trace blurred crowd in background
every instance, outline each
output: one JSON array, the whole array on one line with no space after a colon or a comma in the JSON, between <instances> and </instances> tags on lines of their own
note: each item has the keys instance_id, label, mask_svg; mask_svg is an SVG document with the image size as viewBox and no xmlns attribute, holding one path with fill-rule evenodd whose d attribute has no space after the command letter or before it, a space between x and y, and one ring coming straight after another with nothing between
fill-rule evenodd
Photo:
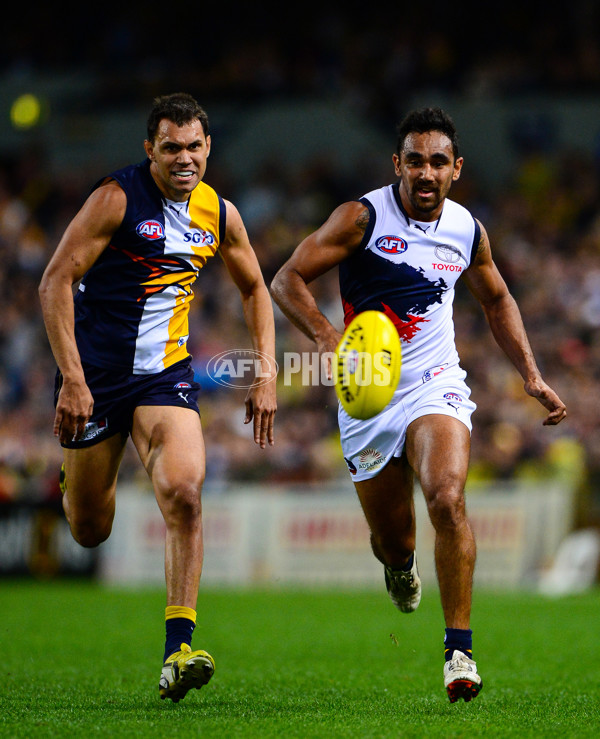
<instances>
[{"instance_id":1,"label":"blurred crowd in background","mask_svg":"<svg viewBox=\"0 0 600 739\"><path fill-rule=\"evenodd\" d=\"M202 90L205 98L243 100L341 92L360 100L366 115L386 121L402 112L402 95L429 87L468 94L482 93L578 92L600 87L600 49L598 45L600 10L595 0L576 0L551 6L540 0L525 3L508 0L482 10L481 2L431 0L424 9L405 2L365 4L354 0L344 2L290 3L278 7L238 2L203 7L196 17L171 18L167 8L131 2L114 9L81 5L64 15L51 5L32 0L32 18L16 9L5 14L7 32L0 50L0 69L12 74L55 71L72 74L83 68L99 76L93 95L94 102L106 109L119 108L171 87L175 78L181 89ZM163 25L168 22L173 30L171 37Z\"/></svg>"},{"instance_id":2,"label":"blurred crowd in background","mask_svg":"<svg viewBox=\"0 0 600 739\"><path fill-rule=\"evenodd\" d=\"M79 64L98 70L98 82L86 104L110 110L177 89L193 92L210 111L210 101L274 99L335 93L351 98L369 124L389 132L405 111L402 97L423 88L517 94L533 91L600 92L600 48L596 37L598 7L586 1L575 3L561 28L532 2L518 14L503 14L503 35L493 23L456 43L458 19L451 3L437 5L436 28L423 35L415 14L394 26L386 13L365 28L349 3L346 21L327 11L318 20L292 7L287 23L249 8L233 29L224 17L207 29L191 54L196 63L181 63L180 55L192 40L174 37L167 59L148 41L158 20L152 13L120 18L101 34L87 26L85 49L51 42L55 15L50 5L44 34L2 44L0 64L4 74L30 74L45 64L60 70ZM450 195L480 218L488 230L495 259L522 311L529 336L544 377L566 403L569 416L558 428L543 428L544 409L523 393L523 381L494 343L479 306L459 281L454 312L458 347L478 409L474 417L471 481L527 479L578 485L587 504L581 515L590 518L600 507L600 433L598 389L600 373L600 157L525 143L512 181L491 189L481 187L467 166ZM37 293L40 276L64 229L88 193L80 178L62 177L48 170L44 148L29 146L0 157L0 499L40 499L56 496L61 449L52 434L54 363L46 338ZM254 446L250 428L243 424L245 391L217 386L206 377L206 361L222 350L249 346L238 293L217 258L201 270L192 304L190 348L204 392L200 400L207 451L207 492L223 494L240 482L321 484L348 479L337 432L337 402L332 387L280 382L275 447L261 450ZM288 172L283 162L264 166L252 182L241 182L232 169L209 170L207 181L240 209L268 283L295 246L340 203L393 180L391 165L383 161L344 176L327 159L313 158L300 171ZM276 309L278 361L286 351L312 352L315 348ZM336 272L312 285L321 308L341 328ZM121 472L121 480L142 480L142 469L130 444ZM506 33L516 39L536 25L529 43L506 45ZM291 45L284 29L303 36L307 43Z\"/></svg>"}]
</instances>

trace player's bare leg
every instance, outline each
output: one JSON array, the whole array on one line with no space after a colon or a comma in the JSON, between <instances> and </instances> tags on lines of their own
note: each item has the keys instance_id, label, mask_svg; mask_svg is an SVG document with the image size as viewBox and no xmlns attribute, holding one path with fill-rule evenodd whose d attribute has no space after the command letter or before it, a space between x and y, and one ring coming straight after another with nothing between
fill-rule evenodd
<instances>
[{"instance_id":1,"label":"player's bare leg","mask_svg":"<svg viewBox=\"0 0 600 739\"><path fill-rule=\"evenodd\" d=\"M441 599L446 625L446 651L445 682L451 702L461 697L468 701L478 693L482 683L472 659L470 623L473 575L476 555L475 539L466 514L464 488L467 476L470 452L470 435L468 430L459 420L440 414L432 414L420 418L411 423L407 432L406 449L409 462L419 478L435 533L435 559Z\"/></svg>"},{"instance_id":2,"label":"player's bare leg","mask_svg":"<svg viewBox=\"0 0 600 739\"><path fill-rule=\"evenodd\" d=\"M385 582L392 602L403 612L412 612L418 607L421 596L421 585L417 570L415 548L416 527L413 492L413 475L404 456L400 458L394 458L373 478L355 483L356 490L371 531L371 543L374 554L384 564Z\"/></svg>"},{"instance_id":3,"label":"player's bare leg","mask_svg":"<svg viewBox=\"0 0 600 739\"><path fill-rule=\"evenodd\" d=\"M192 688L198 688L207 683L214 671L214 660L203 650L191 651L191 636L195 625L197 597L203 561L201 493L205 470L205 451L199 416L191 409L167 406L141 406L135 410L132 438L153 485L157 501L166 524L165 561L165 572L167 595L166 621L167 627L167 644L160 684L160 696L178 702ZM178 647L168 647L176 643Z\"/></svg>"},{"instance_id":4,"label":"player's bare leg","mask_svg":"<svg viewBox=\"0 0 600 739\"><path fill-rule=\"evenodd\" d=\"M447 416L437 414L425 416L416 420L409 426L406 445L408 458L419 479L435 532L435 559L444 616L448 627L463 629L469 629L471 606L472 582L476 552L474 536L466 514L464 492L470 453L470 435L468 429L459 421Z\"/></svg>"},{"instance_id":5,"label":"player's bare leg","mask_svg":"<svg viewBox=\"0 0 600 739\"><path fill-rule=\"evenodd\" d=\"M371 532L372 544L375 555L384 563L394 568L401 568L414 552L416 532L413 490L413 474L406 462L406 458L393 458L375 477L355 483L355 487Z\"/></svg>"},{"instance_id":6,"label":"player's bare leg","mask_svg":"<svg viewBox=\"0 0 600 739\"><path fill-rule=\"evenodd\" d=\"M115 511L115 494L119 465L123 456L126 440L119 433L95 445L80 449L64 449L64 463L66 487L63 497L63 508L73 536L78 543L86 547L94 547L107 539L110 534Z\"/></svg>"},{"instance_id":7,"label":"player's bare leg","mask_svg":"<svg viewBox=\"0 0 600 739\"><path fill-rule=\"evenodd\" d=\"M132 438L153 485L158 504L166 524L165 571L167 594L167 605L181 605L195 609L203 560L201 493L205 471L205 454L203 438L198 414L194 410L178 407L140 406L135 411Z\"/></svg>"}]
</instances>

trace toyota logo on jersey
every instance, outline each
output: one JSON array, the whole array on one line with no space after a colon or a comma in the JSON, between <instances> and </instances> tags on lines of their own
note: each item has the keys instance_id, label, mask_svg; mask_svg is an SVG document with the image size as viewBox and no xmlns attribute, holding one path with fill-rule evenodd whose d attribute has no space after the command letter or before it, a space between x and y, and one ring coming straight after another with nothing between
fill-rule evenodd
<instances>
[{"instance_id":1,"label":"toyota logo on jersey","mask_svg":"<svg viewBox=\"0 0 600 739\"><path fill-rule=\"evenodd\" d=\"M375 243L376 248L387 254L399 254L405 252L408 246L406 241L400 237L391 235L387 235L379 237Z\"/></svg>"},{"instance_id":2,"label":"toyota logo on jersey","mask_svg":"<svg viewBox=\"0 0 600 739\"><path fill-rule=\"evenodd\" d=\"M457 247L445 244L439 244L435 246L435 256L442 261L449 263L456 263L462 259L466 264L466 260L465 258Z\"/></svg>"},{"instance_id":3,"label":"toyota logo on jersey","mask_svg":"<svg viewBox=\"0 0 600 739\"><path fill-rule=\"evenodd\" d=\"M138 235L150 240L156 240L164 237L164 230L162 225L160 222L153 220L147 220L138 224L136 231Z\"/></svg>"}]
</instances>

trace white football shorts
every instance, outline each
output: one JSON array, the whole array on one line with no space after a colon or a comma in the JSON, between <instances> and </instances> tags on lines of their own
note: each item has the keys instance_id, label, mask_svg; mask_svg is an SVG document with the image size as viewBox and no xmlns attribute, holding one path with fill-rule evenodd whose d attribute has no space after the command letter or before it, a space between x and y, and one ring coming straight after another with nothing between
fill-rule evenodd
<instances>
[{"instance_id":1,"label":"white football shorts","mask_svg":"<svg viewBox=\"0 0 600 739\"><path fill-rule=\"evenodd\" d=\"M401 456L409 424L417 418L431 414L442 414L457 418L472 432L471 416L477 405L470 399L471 389L465 384L466 373L458 364L445 368L439 367L434 371L425 372L421 381L395 393L391 402L382 412L370 419L362 420L351 418L339 403L338 420L343 454L353 481L361 481L375 476L391 458Z\"/></svg>"}]
</instances>

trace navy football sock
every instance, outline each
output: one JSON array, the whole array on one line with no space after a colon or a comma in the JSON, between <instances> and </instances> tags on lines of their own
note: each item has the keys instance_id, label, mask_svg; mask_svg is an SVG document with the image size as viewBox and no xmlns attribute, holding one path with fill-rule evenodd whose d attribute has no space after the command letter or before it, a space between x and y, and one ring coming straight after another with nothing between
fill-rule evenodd
<instances>
[{"instance_id":1,"label":"navy football sock","mask_svg":"<svg viewBox=\"0 0 600 739\"><path fill-rule=\"evenodd\" d=\"M173 618L166 621L166 639L164 661L172 654L180 650L182 642L191 646L192 635L195 625L191 620L184 618Z\"/></svg>"},{"instance_id":2,"label":"navy football sock","mask_svg":"<svg viewBox=\"0 0 600 739\"><path fill-rule=\"evenodd\" d=\"M192 636L196 623L196 613L193 609L181 606L167 606L165 613L166 639L165 643L164 662L172 654L180 650L183 642L191 647Z\"/></svg>"},{"instance_id":3,"label":"navy football sock","mask_svg":"<svg viewBox=\"0 0 600 739\"><path fill-rule=\"evenodd\" d=\"M467 657L472 658L472 629L464 629L446 628L444 641L445 649L445 658L448 662L452 657L454 650L458 650L464 653Z\"/></svg>"}]
</instances>

